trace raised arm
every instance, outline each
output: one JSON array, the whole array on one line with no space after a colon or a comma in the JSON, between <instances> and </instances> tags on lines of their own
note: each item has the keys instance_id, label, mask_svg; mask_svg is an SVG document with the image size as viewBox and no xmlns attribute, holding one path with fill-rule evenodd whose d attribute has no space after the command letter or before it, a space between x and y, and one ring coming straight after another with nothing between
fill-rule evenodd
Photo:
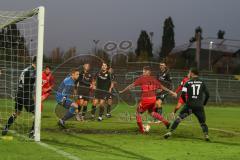
<instances>
[{"instance_id":1,"label":"raised arm","mask_svg":"<svg viewBox=\"0 0 240 160\"><path fill-rule=\"evenodd\" d=\"M125 88L121 91L119 91L120 94L125 92L129 90L134 88L134 83L131 84Z\"/></svg>"},{"instance_id":2,"label":"raised arm","mask_svg":"<svg viewBox=\"0 0 240 160\"><path fill-rule=\"evenodd\" d=\"M172 90L169 89L162 85L161 84L161 89L166 91L174 97L177 98L177 93L172 91Z\"/></svg>"}]
</instances>

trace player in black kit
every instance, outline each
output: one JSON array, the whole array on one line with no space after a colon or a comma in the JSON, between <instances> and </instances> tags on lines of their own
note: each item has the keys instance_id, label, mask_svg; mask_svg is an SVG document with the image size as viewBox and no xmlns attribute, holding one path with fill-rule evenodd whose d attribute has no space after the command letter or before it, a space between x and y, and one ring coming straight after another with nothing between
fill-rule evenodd
<instances>
[{"instance_id":1,"label":"player in black kit","mask_svg":"<svg viewBox=\"0 0 240 160\"><path fill-rule=\"evenodd\" d=\"M34 57L31 65L23 70L20 75L18 82L18 84L15 97L15 110L14 112L9 118L6 125L5 126L2 131L2 135L6 135L7 134L10 127L21 113L24 107L26 111L31 113L34 114L35 108L35 104L33 96L34 92L34 88L36 76L36 57ZM34 120L28 137L33 138L34 134Z\"/></svg>"},{"instance_id":2,"label":"player in black kit","mask_svg":"<svg viewBox=\"0 0 240 160\"><path fill-rule=\"evenodd\" d=\"M193 113L197 118L199 122L205 137L205 141L209 141L208 131L208 127L206 123L206 118L204 108L205 104L206 105L209 98L209 93L207 88L204 82L200 79L199 80L198 74L199 74L197 69L190 69L189 73L190 75L190 79L184 86L182 90L182 94L181 96L185 103L185 105L180 112L178 116L171 126L171 128L170 132L166 133L163 138L167 138L171 136L173 131L176 129L180 122L188 116Z\"/></svg>"},{"instance_id":3,"label":"player in black kit","mask_svg":"<svg viewBox=\"0 0 240 160\"><path fill-rule=\"evenodd\" d=\"M112 95L110 95L108 96L106 101L108 102L106 102L107 108L107 112L106 117L109 118L111 117L111 109L113 104L113 100L112 97L113 99ZM111 78L112 88L114 88L115 84L117 83L115 79L115 75L113 70L114 69L110 67L108 70L110 74ZM112 90L113 93L113 89Z\"/></svg>"},{"instance_id":4,"label":"player in black kit","mask_svg":"<svg viewBox=\"0 0 240 160\"><path fill-rule=\"evenodd\" d=\"M101 69L96 75L94 79L94 83L95 87L93 104L92 109L92 117L96 116L95 115L96 107L97 105L99 108L99 114L98 121L102 121L103 118L102 117L104 112L104 108L106 104L106 102L109 96L111 96L112 88L113 86L112 81L111 74L108 70L108 65L105 63L103 63L101 67Z\"/></svg>"},{"instance_id":5,"label":"player in black kit","mask_svg":"<svg viewBox=\"0 0 240 160\"><path fill-rule=\"evenodd\" d=\"M165 62L161 62L159 68L160 66L160 71L157 76L157 78L160 82L162 84L168 88L168 89L172 89L172 82L169 72L169 70L168 70ZM168 94L168 92L167 92L163 90L157 94L156 108L156 112L160 114L162 114L162 103L167 96Z\"/></svg>"},{"instance_id":6,"label":"player in black kit","mask_svg":"<svg viewBox=\"0 0 240 160\"><path fill-rule=\"evenodd\" d=\"M93 77L91 73L90 72L90 65L89 63L85 63L83 66L83 71L81 71L78 79L76 80L75 84L76 84L78 100L77 99L78 109L78 114L76 114L76 119L79 121L84 120L84 117L87 111L88 102L90 98L90 94L92 87L92 83Z\"/></svg>"}]
</instances>

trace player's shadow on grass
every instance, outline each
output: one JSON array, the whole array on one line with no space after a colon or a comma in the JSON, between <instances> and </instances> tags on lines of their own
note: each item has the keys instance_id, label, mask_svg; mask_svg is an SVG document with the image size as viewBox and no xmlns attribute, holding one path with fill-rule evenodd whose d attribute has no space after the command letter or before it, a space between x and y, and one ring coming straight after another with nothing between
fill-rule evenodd
<instances>
[{"instance_id":1,"label":"player's shadow on grass","mask_svg":"<svg viewBox=\"0 0 240 160\"><path fill-rule=\"evenodd\" d=\"M69 126L68 124L69 129L61 129L61 131L68 133L73 133L71 132L78 134L106 134L121 135L119 134L124 135L134 135L139 134L137 129L135 128L130 127L126 127L121 129L116 130L112 129L90 129L80 128L82 129L78 128L74 128L74 125L69 124ZM50 132L58 132L59 130L60 129L50 128L45 128L42 130Z\"/></svg>"},{"instance_id":2,"label":"player's shadow on grass","mask_svg":"<svg viewBox=\"0 0 240 160\"><path fill-rule=\"evenodd\" d=\"M69 147L75 148L79 150L79 149L87 151L97 152L99 153L103 153L102 148L103 146L109 149L110 150L114 150L121 153L117 153L107 152L108 156L110 154L116 156L128 158L133 159L151 160L155 160L154 159L138 154L135 153L130 151L125 150L119 147L114 146L97 141L88 138L82 137L80 137L74 134L66 133L68 135L77 139L83 140L97 145L82 145L66 143L61 142L54 140L42 139L42 141L47 143L50 144L56 145L64 147L68 146Z\"/></svg>"},{"instance_id":3,"label":"player's shadow on grass","mask_svg":"<svg viewBox=\"0 0 240 160\"><path fill-rule=\"evenodd\" d=\"M57 145L55 146L65 147L67 146L69 148L73 148L79 150L88 151L100 153L104 153L103 152L99 146L91 145L83 145L68 143L64 142L60 142L56 140L54 140L42 139L42 141L51 145ZM110 154L112 155L121 157L124 156L128 158L136 159L136 157L134 156L129 156L121 154L115 153L111 153L113 152L109 153L109 152L106 154Z\"/></svg>"},{"instance_id":4,"label":"player's shadow on grass","mask_svg":"<svg viewBox=\"0 0 240 160\"><path fill-rule=\"evenodd\" d=\"M135 152L131 152L118 147L107 144L105 144L101 142L93 140L88 138L82 137L80 137L76 135L68 133L68 135L70 135L78 139L84 140L98 145L100 146L104 146L110 149L115 149L113 150L119 151L125 154L133 156L132 158L147 160L153 160L152 158L146 157L142 155L134 153ZM128 157L125 155L124 155L124 156Z\"/></svg>"}]
</instances>

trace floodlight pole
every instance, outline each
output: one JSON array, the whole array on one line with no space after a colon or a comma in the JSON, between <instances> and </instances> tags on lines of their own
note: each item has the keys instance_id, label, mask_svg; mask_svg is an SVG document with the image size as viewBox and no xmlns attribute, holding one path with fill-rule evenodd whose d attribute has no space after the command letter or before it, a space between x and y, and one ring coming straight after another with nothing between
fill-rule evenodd
<instances>
[{"instance_id":1,"label":"floodlight pole","mask_svg":"<svg viewBox=\"0 0 240 160\"><path fill-rule=\"evenodd\" d=\"M210 40L209 47L209 58L208 56L209 64L209 71L212 71L211 62L211 52L213 47L213 43L215 42L211 41Z\"/></svg>"},{"instance_id":2,"label":"floodlight pole","mask_svg":"<svg viewBox=\"0 0 240 160\"><path fill-rule=\"evenodd\" d=\"M200 59L201 45L201 34L199 31L196 35L196 51L195 60L197 65L197 69L200 69Z\"/></svg>"}]
</instances>

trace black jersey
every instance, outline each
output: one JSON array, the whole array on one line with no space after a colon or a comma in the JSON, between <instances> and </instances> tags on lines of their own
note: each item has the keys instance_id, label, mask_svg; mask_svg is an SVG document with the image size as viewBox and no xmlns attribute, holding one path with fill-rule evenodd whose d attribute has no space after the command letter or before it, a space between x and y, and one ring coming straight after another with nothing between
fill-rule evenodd
<instances>
[{"instance_id":1,"label":"black jersey","mask_svg":"<svg viewBox=\"0 0 240 160\"><path fill-rule=\"evenodd\" d=\"M157 78L160 82L160 83L170 89L172 88L172 79L171 78L168 70L166 70L162 72L162 71L159 72L157 76Z\"/></svg>"},{"instance_id":2,"label":"black jersey","mask_svg":"<svg viewBox=\"0 0 240 160\"><path fill-rule=\"evenodd\" d=\"M75 83L78 84L80 85L78 86L83 86L90 87L90 86L92 82L93 77L92 76L89 72L86 72L82 71L82 73L81 71L78 79L77 79Z\"/></svg>"},{"instance_id":3,"label":"black jersey","mask_svg":"<svg viewBox=\"0 0 240 160\"><path fill-rule=\"evenodd\" d=\"M187 81L182 90L182 95L181 95L184 100L185 100L186 104L192 107L201 107L207 103L209 97L209 93L207 88L204 82L198 78L193 78L195 79L189 79L191 80Z\"/></svg>"},{"instance_id":4,"label":"black jersey","mask_svg":"<svg viewBox=\"0 0 240 160\"><path fill-rule=\"evenodd\" d=\"M96 88L100 90L109 91L111 85L112 79L112 78L111 74L107 71L105 72L101 71L97 73L95 79L96 77Z\"/></svg>"},{"instance_id":5,"label":"black jersey","mask_svg":"<svg viewBox=\"0 0 240 160\"><path fill-rule=\"evenodd\" d=\"M32 92L33 92L35 83L36 75L36 71L34 67L32 66L30 66L26 68L21 72L18 83L18 91L29 92L27 93Z\"/></svg>"}]
</instances>

